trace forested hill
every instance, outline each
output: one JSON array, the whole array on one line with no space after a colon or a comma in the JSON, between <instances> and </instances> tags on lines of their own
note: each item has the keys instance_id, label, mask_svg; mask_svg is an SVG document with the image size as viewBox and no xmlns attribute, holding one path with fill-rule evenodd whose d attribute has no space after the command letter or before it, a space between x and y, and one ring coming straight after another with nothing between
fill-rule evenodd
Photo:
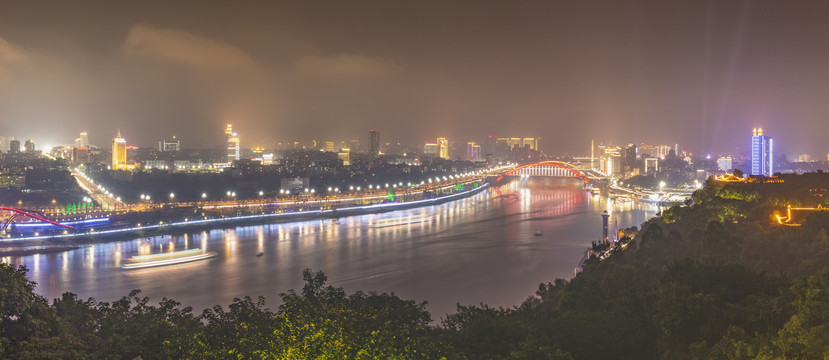
<instances>
[{"instance_id":1,"label":"forested hill","mask_svg":"<svg viewBox=\"0 0 829 360\"><path fill-rule=\"evenodd\" d=\"M590 260L577 278L544 284L522 304L510 309L466 305L434 326L424 304L398 298L392 294L348 293L326 284L324 274L305 271L306 287L282 295L282 305L274 311L264 308L262 300L240 299L226 307L217 306L198 315L173 301L141 298L136 292L114 303L102 303L68 294L51 302L33 293L33 284L25 278L25 269L0 264L0 358L155 358L401 359L829 359L829 211L811 211L797 221L801 226L779 225L775 213L785 215L786 207L829 207L829 174L782 175L783 184L727 184L708 181L688 205L670 208L644 225L625 251L616 252L604 261Z\"/></svg>"}]
</instances>

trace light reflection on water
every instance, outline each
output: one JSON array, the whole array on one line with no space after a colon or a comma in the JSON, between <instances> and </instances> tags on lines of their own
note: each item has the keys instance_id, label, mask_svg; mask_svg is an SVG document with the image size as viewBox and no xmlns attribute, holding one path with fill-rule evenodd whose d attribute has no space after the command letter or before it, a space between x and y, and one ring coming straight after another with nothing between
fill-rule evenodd
<instances>
[{"instance_id":1,"label":"light reflection on water","mask_svg":"<svg viewBox=\"0 0 829 360\"><path fill-rule=\"evenodd\" d=\"M71 251L0 259L5 262L28 266L30 278L38 283L36 291L52 299L67 291L102 301L112 301L137 288L155 301L167 296L199 310L218 304L228 305L234 297L265 295L270 307L276 307L279 293L302 287L302 269L324 270L333 285L355 290L392 291L404 298L429 302L434 319L453 311L456 303L475 304L482 302L495 306L517 305L536 290L538 283L572 276L574 268L591 242L601 238L601 212L610 206L612 211L611 221L618 221L619 228L639 225L659 210L648 204L610 202L605 198L595 199L582 190L527 187L514 182L503 187L489 190L470 198L428 207L352 217L210 230L191 234L145 238L87 246ZM217 258L178 266L126 271L120 269L122 259L137 255L197 248L218 252Z\"/></svg>"}]
</instances>

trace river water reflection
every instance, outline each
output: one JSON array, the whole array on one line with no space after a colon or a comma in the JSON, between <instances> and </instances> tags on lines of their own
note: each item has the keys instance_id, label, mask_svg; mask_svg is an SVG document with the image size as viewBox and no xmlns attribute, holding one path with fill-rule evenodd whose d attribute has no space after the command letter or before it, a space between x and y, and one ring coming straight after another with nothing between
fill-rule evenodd
<instances>
[{"instance_id":1,"label":"river water reflection","mask_svg":"<svg viewBox=\"0 0 829 360\"><path fill-rule=\"evenodd\" d=\"M595 199L582 190L539 187L524 187L514 182L498 188L489 189L472 197L436 206L355 217L242 227L175 236L164 236L93 245L65 252L2 258L4 262L28 266L30 279L38 283L35 291L51 299L67 291L102 301L112 301L138 288L155 302L166 296L193 307L197 313L216 304L229 305L235 297L265 295L269 308L277 308L279 293L302 288L302 269L324 270L331 284L350 291L361 290L392 292L403 298L427 302L435 320L455 309L455 303L476 304L483 302L492 306L517 305L535 292L539 283L572 277L575 267L592 241L601 238L601 211L608 210L620 228L639 225L657 212L658 208L645 204L618 204L603 197ZM219 255L213 259L182 265L127 271L119 269L123 259L134 255L182 250L196 247L216 251Z\"/></svg>"}]
</instances>

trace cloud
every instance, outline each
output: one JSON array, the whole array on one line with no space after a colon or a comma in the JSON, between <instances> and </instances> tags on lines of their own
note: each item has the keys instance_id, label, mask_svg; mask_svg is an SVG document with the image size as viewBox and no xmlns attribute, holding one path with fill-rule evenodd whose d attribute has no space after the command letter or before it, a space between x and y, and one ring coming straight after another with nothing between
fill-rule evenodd
<instances>
[{"instance_id":1,"label":"cloud","mask_svg":"<svg viewBox=\"0 0 829 360\"><path fill-rule=\"evenodd\" d=\"M24 50L10 43L2 38L0 38L0 63L11 64L18 64L25 63L29 57L28 53Z\"/></svg>"},{"instance_id":2,"label":"cloud","mask_svg":"<svg viewBox=\"0 0 829 360\"><path fill-rule=\"evenodd\" d=\"M237 47L227 43L184 31L169 29L161 29L143 24L139 24L132 27L122 48L122 53L128 56L136 56L173 62L204 69L257 68L257 63L248 53Z\"/></svg>"},{"instance_id":3,"label":"cloud","mask_svg":"<svg viewBox=\"0 0 829 360\"><path fill-rule=\"evenodd\" d=\"M291 72L299 76L317 79L330 80L363 79L368 78L382 78L395 75L402 71L401 67L390 61L372 58L360 55L346 54L339 54L331 57L327 57L312 55L301 56L296 60L291 69Z\"/></svg>"}]
</instances>

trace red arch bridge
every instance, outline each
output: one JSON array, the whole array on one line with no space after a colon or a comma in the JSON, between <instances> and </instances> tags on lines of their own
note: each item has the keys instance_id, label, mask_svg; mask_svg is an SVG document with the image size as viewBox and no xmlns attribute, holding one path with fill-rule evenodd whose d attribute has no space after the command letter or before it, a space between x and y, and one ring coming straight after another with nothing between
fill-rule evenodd
<instances>
[{"instance_id":1,"label":"red arch bridge","mask_svg":"<svg viewBox=\"0 0 829 360\"><path fill-rule=\"evenodd\" d=\"M503 174L503 176L541 177L577 178L583 180L585 184L591 184L596 180L600 180L604 178L602 175L590 170L581 169L574 165L566 162L556 161L543 161L537 163L527 164L519 166Z\"/></svg>"}]
</instances>

